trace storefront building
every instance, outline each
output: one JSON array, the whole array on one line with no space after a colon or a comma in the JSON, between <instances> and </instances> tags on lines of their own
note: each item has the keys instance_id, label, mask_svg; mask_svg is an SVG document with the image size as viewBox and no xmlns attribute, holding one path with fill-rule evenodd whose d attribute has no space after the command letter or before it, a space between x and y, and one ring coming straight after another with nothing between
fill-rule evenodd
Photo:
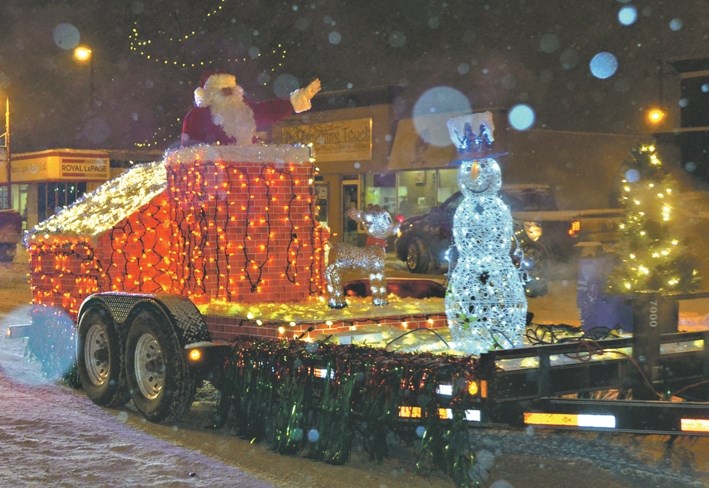
<instances>
[{"instance_id":1,"label":"storefront building","mask_svg":"<svg viewBox=\"0 0 709 488\"><path fill-rule=\"evenodd\" d=\"M159 152L135 154L122 151L66 149L51 149L42 151L13 154L11 160L11 207L19 211L23 218L23 228L28 229L57 212L63 207L70 205L86 193L92 191L106 181L122 172L126 166L140 160L153 160L159 158ZM0 178L4 196L7 197L7 174L2 174Z\"/></svg>"},{"instance_id":2,"label":"storefront building","mask_svg":"<svg viewBox=\"0 0 709 488\"><path fill-rule=\"evenodd\" d=\"M414 117L402 117L395 113L400 87L388 87L376 90L327 94L315 99L313 110L277 125L272 134L275 143L311 143L319 171L315 189L320 208L320 221L328 225L335 241L341 240L361 244L366 240L363 231L344 215L349 207L365 208L369 205L380 205L393 215L407 217L427 212L458 191L456 161L459 157L450 139L446 121L462 113L443 113ZM492 151L501 166L504 183L549 185L555 195L560 209L606 208L615 206L613 194L620 177L618 170L636 144L653 140L647 135L576 132L535 129L519 131L510 128L506 108L491 108L481 110L491 112L495 129Z\"/></svg>"},{"instance_id":3,"label":"storefront building","mask_svg":"<svg viewBox=\"0 0 709 488\"><path fill-rule=\"evenodd\" d=\"M344 217L347 209L351 207L362 208L371 203L386 205L391 211L396 207L395 190L381 194L375 203L366 190L375 184L384 185L376 188L388 188L393 174L386 168L392 142L395 119L393 113L393 103L401 91L400 87L385 87L360 91L354 90L326 93L313 100L313 110L283 122L273 128L272 135L274 142L288 144L296 143L311 144L318 171L315 183L316 198L320 207L319 220L330 228L332 241L364 242L364 235L354 222Z\"/></svg>"},{"instance_id":4,"label":"storefront building","mask_svg":"<svg viewBox=\"0 0 709 488\"><path fill-rule=\"evenodd\" d=\"M23 228L30 228L53 214L61 208L74 202L82 195L109 179L110 175L109 155L104 151L63 149L53 149L36 152L13 154L11 162L11 183L12 207L20 212L23 217ZM7 177L2 183L7 184Z\"/></svg>"}]
</instances>

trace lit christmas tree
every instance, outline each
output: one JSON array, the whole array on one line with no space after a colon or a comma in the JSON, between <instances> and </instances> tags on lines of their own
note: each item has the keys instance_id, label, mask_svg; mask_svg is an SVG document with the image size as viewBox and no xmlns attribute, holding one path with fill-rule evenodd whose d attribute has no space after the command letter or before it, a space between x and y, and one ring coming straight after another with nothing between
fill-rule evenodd
<instances>
[{"instance_id":1,"label":"lit christmas tree","mask_svg":"<svg viewBox=\"0 0 709 488\"><path fill-rule=\"evenodd\" d=\"M619 263L609 277L608 283L613 292L622 293L645 291L674 292L686 292L696 288L699 283L699 276L693 259L683 241L682 223L677 214L679 196L675 181L664 169L654 145L642 145L631 151L633 158L626 163L622 181L620 201L625 210L624 219L620 227L621 234L617 248Z\"/></svg>"}]
</instances>

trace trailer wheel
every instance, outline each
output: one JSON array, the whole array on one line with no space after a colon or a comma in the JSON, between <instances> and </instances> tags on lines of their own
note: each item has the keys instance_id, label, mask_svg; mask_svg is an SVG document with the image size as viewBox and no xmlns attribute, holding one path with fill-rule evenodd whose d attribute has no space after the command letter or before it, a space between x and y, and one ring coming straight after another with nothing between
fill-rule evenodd
<instances>
[{"instance_id":1,"label":"trailer wheel","mask_svg":"<svg viewBox=\"0 0 709 488\"><path fill-rule=\"evenodd\" d=\"M102 406L119 407L125 404L129 398L123 365L123 354L120 338L113 322L107 311L99 307L92 307L81 316L78 331L77 367L82 386L88 397L95 403Z\"/></svg>"},{"instance_id":2,"label":"trailer wheel","mask_svg":"<svg viewBox=\"0 0 709 488\"><path fill-rule=\"evenodd\" d=\"M132 320L126 342L126 367L128 383L134 404L145 418L153 422L170 422L178 419L189 410L195 394L195 378L187 365L172 325L164 316L148 311L142 311Z\"/></svg>"}]
</instances>

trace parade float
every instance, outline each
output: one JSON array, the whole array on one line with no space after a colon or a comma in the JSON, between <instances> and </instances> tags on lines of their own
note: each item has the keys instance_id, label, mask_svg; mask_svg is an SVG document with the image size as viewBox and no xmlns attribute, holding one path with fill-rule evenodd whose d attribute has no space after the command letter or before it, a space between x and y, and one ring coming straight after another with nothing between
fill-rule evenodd
<instances>
[{"instance_id":1,"label":"parade float","mask_svg":"<svg viewBox=\"0 0 709 488\"><path fill-rule=\"evenodd\" d=\"M222 392L214 422L250 439L263 440L278 452L305 455L335 464L346 462L355 443L360 443L374 461L386 456L389 434L416 441L419 469L441 469L463 487L480 481L468 433L470 427L530 425L561 428L689 433L709 432L706 402L669 403L659 391L693 393L691 399L706 398L707 333L671 334L637 334L645 325L673 319L662 293L636 299L634 336L605 339L563 330L577 340L554 344L562 329L530 330L521 272L510 258L511 218L495 194L501 182L495 157L478 151L492 139L485 115L473 114L450 124L452 140L460 147L459 180L467 198L454 225L461 258L451 273L447 290L434 284L385 279L380 248L342 248L329 261L329 231L315 222L314 163L308 146L199 145L167 151L163 160L136 166L44 222L26 236L34 306L28 346L47 368L75 364L83 389L96 404L120 408L130 400L147 420L170 423L187 414L198 386L208 380ZM362 211L356 215L374 237L393 231L392 221ZM634 393L634 402L597 402L590 393L612 389Z\"/></svg>"}]
</instances>

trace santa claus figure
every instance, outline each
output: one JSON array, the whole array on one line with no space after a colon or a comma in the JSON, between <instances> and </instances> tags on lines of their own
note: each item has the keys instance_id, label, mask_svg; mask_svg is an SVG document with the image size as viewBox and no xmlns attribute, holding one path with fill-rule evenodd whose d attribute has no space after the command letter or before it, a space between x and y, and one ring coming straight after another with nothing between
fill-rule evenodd
<instances>
[{"instance_id":1,"label":"santa claus figure","mask_svg":"<svg viewBox=\"0 0 709 488\"><path fill-rule=\"evenodd\" d=\"M191 146L197 144L227 144L248 145L255 142L256 132L295 113L303 112L310 109L312 97L321 90L320 80L316 79L307 86L291 93L289 99L277 99L259 102L253 102L244 98L242 87L237 85L235 76L225 72L206 73L195 92L195 106L184 118L181 139L182 146Z\"/></svg>"}]
</instances>

